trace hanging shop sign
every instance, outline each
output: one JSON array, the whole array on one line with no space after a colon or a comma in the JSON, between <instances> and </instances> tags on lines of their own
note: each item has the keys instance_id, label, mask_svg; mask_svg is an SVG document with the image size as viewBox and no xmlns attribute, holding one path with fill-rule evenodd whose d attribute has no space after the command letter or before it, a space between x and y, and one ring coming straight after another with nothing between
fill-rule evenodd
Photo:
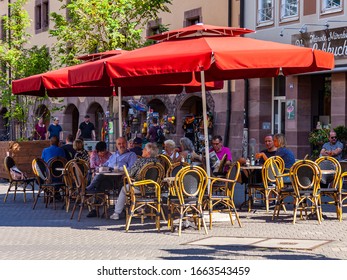
<instances>
[{"instance_id":1,"label":"hanging shop sign","mask_svg":"<svg viewBox=\"0 0 347 280\"><path fill-rule=\"evenodd\" d=\"M329 29L325 30L321 30L313 32L309 32L300 34L296 34L292 35L291 42L294 45L302 46L333 53L336 60L337 59L347 59L347 27L343 27L341 28Z\"/></svg>"}]
</instances>

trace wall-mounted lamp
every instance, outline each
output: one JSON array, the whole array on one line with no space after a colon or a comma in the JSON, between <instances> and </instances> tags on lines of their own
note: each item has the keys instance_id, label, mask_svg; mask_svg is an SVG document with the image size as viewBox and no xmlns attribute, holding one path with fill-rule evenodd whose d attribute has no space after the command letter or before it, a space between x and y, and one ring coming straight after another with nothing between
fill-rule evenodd
<instances>
[{"instance_id":1,"label":"wall-mounted lamp","mask_svg":"<svg viewBox=\"0 0 347 280\"><path fill-rule=\"evenodd\" d=\"M283 37L283 31L287 29L298 30L301 34L303 33L307 33L307 26L325 26L327 30L329 27L329 25L327 21L325 24L321 24L307 23L303 24L300 28L296 28L286 27L282 28L281 33L280 31L280 36Z\"/></svg>"},{"instance_id":2,"label":"wall-mounted lamp","mask_svg":"<svg viewBox=\"0 0 347 280\"><path fill-rule=\"evenodd\" d=\"M300 33L306 33L307 31L307 27L305 26L303 26L299 28L285 27L283 27L280 33L281 38L282 37L284 36L283 31L284 33L284 30L288 29L295 30L299 30Z\"/></svg>"}]
</instances>

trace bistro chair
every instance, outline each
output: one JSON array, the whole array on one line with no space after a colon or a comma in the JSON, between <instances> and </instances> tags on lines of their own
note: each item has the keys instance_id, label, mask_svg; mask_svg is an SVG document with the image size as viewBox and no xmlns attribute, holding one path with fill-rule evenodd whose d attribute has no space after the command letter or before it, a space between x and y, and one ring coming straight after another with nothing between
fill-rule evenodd
<instances>
[{"instance_id":1,"label":"bistro chair","mask_svg":"<svg viewBox=\"0 0 347 280\"><path fill-rule=\"evenodd\" d=\"M53 182L63 182L64 168L67 162L66 158L60 157L54 157L47 162L50 172L52 178L51 178Z\"/></svg>"},{"instance_id":2,"label":"bistro chair","mask_svg":"<svg viewBox=\"0 0 347 280\"><path fill-rule=\"evenodd\" d=\"M164 168L165 173L163 174L166 174L167 170L171 167L172 163L171 159L167 155L161 154L159 154L158 157L159 162L161 163Z\"/></svg>"},{"instance_id":3,"label":"bistro chair","mask_svg":"<svg viewBox=\"0 0 347 280\"><path fill-rule=\"evenodd\" d=\"M282 158L278 157L274 158L268 158L264 163L261 170L261 174L262 182L256 183L250 183L247 188L248 192L248 212L250 212L252 208L253 203L257 201L261 201L265 202L266 212L269 212L270 205L270 201L275 202L277 196L276 183L276 179L271 165L273 160L277 161L278 167L279 165L279 170L282 170ZM260 192L260 196L256 194Z\"/></svg>"},{"instance_id":4,"label":"bistro chair","mask_svg":"<svg viewBox=\"0 0 347 280\"><path fill-rule=\"evenodd\" d=\"M321 204L335 204L336 210L337 219L339 219L339 212L340 214L339 207L340 202L339 193L339 182L341 175L341 166L338 160L333 157L327 156L323 156L318 158L315 162L317 163L321 170L322 174L322 178L320 184L320 190Z\"/></svg>"},{"instance_id":5,"label":"bistro chair","mask_svg":"<svg viewBox=\"0 0 347 280\"><path fill-rule=\"evenodd\" d=\"M347 179L347 171L342 173L339 179L338 194L338 208L339 214L338 212L339 221L342 221L343 207L346 207L347 205L347 187L346 183Z\"/></svg>"},{"instance_id":6,"label":"bistro chair","mask_svg":"<svg viewBox=\"0 0 347 280\"><path fill-rule=\"evenodd\" d=\"M304 211L307 217L307 210L311 210L311 214L316 214L318 222L320 225L322 216L321 212L320 197L320 184L322 176L320 169L317 163L309 160L304 160L294 163L291 169L291 179L295 193L294 207L293 216L293 225L296 221L296 215L298 210Z\"/></svg>"},{"instance_id":7,"label":"bistro chair","mask_svg":"<svg viewBox=\"0 0 347 280\"><path fill-rule=\"evenodd\" d=\"M17 199L16 198L17 192L23 192L23 198L25 203L26 201L26 195L27 191L31 191L33 196L33 198L35 198L34 194L35 178L28 178L24 177L24 174L20 174L20 176L16 177L14 175L12 171L11 173L11 169L13 169L17 166L13 158L7 155L4 159L4 165L6 172L7 170L9 181L9 186L7 190L6 194L4 198L4 202L6 202L8 196L12 191L13 195L13 200Z\"/></svg>"},{"instance_id":8,"label":"bistro chair","mask_svg":"<svg viewBox=\"0 0 347 280\"><path fill-rule=\"evenodd\" d=\"M293 188L292 183L284 183L284 177L290 177L290 172L284 174L284 162L282 158L278 156L269 157L270 161L269 163L271 168L271 172L275 178L275 186L276 184L275 190L276 194L275 205L272 220L278 218L281 208L286 212L286 207L284 206L289 204L293 205L295 193Z\"/></svg>"},{"instance_id":9,"label":"bistro chair","mask_svg":"<svg viewBox=\"0 0 347 280\"><path fill-rule=\"evenodd\" d=\"M87 193L86 188L86 178L81 169L79 164L76 162L71 162L72 173L72 177L76 185L77 193L74 205L72 211L70 219L73 219L73 217L78 205L79 205L78 221L80 221L82 213L84 206L87 206L89 210L95 209L98 217L100 217L99 210L101 207L103 210L103 214L107 219L108 215L107 213L108 205L108 196L106 192Z\"/></svg>"},{"instance_id":10,"label":"bistro chair","mask_svg":"<svg viewBox=\"0 0 347 280\"><path fill-rule=\"evenodd\" d=\"M171 180L175 178L180 170L189 165L187 162L176 162L171 164L171 165L167 171L166 175L167 179L171 179L170 181L163 181L162 184L162 197L164 201L167 200L166 204L168 208L168 226L170 229L170 211L169 207L170 203L170 199L174 198L178 198L175 192L174 184L175 180Z\"/></svg>"},{"instance_id":11,"label":"bistro chair","mask_svg":"<svg viewBox=\"0 0 347 280\"><path fill-rule=\"evenodd\" d=\"M75 201L75 200L78 195L78 190L75 181L74 181L72 164L77 162L77 164L81 170L84 178L85 178L85 183L87 186L88 174L88 170L89 166L88 162L81 159L73 159L69 161L65 164L64 171L64 176L63 176L66 187L65 204L66 212L68 212L70 208L70 205L71 201Z\"/></svg>"},{"instance_id":12,"label":"bistro chair","mask_svg":"<svg viewBox=\"0 0 347 280\"><path fill-rule=\"evenodd\" d=\"M229 215L232 226L234 224L232 214L233 211L240 227L242 227L242 225L234 203L234 191L237 181L237 179L240 175L240 162L234 162L231 166L225 178L217 177L209 177L210 183L210 188L208 196L209 222L209 228L212 229L212 219L214 211L223 212L227 212ZM224 208L218 210L214 210L219 205Z\"/></svg>"},{"instance_id":13,"label":"bistro chair","mask_svg":"<svg viewBox=\"0 0 347 280\"><path fill-rule=\"evenodd\" d=\"M308 210L310 210L310 215L316 215L319 225L321 222L321 216L320 193L320 189L321 173L318 164L310 160L299 160L291 167L290 172L290 176L294 192L293 199L293 225L296 221L297 211L300 210L300 217L303 218L302 212L304 212L306 217L308 216ZM277 209L277 217L280 209L276 207L280 204L276 204L274 215L274 217ZM280 197L280 201L284 198Z\"/></svg>"},{"instance_id":14,"label":"bistro chair","mask_svg":"<svg viewBox=\"0 0 347 280\"><path fill-rule=\"evenodd\" d=\"M39 186L38 192L36 198L34 202L33 209L35 209L38 200L42 193L44 194L44 201L47 209L48 204L52 201L54 209L56 209L56 198L58 193L60 194L61 191L65 192L65 184L61 182L52 182L52 178L50 170L47 163L43 159L39 158L35 158L32 162L32 167L34 175L35 174L37 182Z\"/></svg>"},{"instance_id":15,"label":"bistro chair","mask_svg":"<svg viewBox=\"0 0 347 280\"><path fill-rule=\"evenodd\" d=\"M205 221L203 215L203 206L202 208L204 194L207 186L208 178L206 172L203 168L196 166L188 166L180 170L176 177L174 186L177 197L170 200L170 221L171 231L174 231L174 225L173 221L175 214L178 214L179 223L178 228L178 234L180 237L182 230L182 224L183 220L193 219L199 230L200 230L202 222L206 235L208 233Z\"/></svg>"},{"instance_id":16,"label":"bistro chair","mask_svg":"<svg viewBox=\"0 0 347 280\"><path fill-rule=\"evenodd\" d=\"M145 165L140 171L138 176L139 180L135 180L129 176L129 173L125 165L124 168L128 200L126 214L126 223L125 230L128 231L133 217L141 217L141 223L144 223L144 217L155 217L156 230L160 231L160 216L162 212L161 205L161 187L160 185L164 175L164 167L158 162L152 162Z\"/></svg>"}]
</instances>

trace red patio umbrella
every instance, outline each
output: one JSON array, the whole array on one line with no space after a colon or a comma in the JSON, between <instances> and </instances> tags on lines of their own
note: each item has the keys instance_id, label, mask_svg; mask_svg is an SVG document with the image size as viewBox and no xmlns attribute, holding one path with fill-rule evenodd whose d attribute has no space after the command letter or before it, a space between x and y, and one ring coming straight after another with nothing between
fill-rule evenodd
<instances>
[{"instance_id":1,"label":"red patio umbrella","mask_svg":"<svg viewBox=\"0 0 347 280\"><path fill-rule=\"evenodd\" d=\"M101 97L107 97L115 95L115 88L110 78L106 76L99 82L89 85L71 85L68 78L69 71L77 69L82 66L87 66L92 68L94 64L96 65L101 64L104 68L104 59L100 59L100 60L63 68L56 70L12 81L12 93L16 95L45 96L46 92L49 97L76 97L81 96L90 97L94 96ZM200 91L201 87L200 83L194 80L187 84L174 84L145 86L129 86L118 91L118 95L122 94L124 96L144 95L163 94L179 94L185 89L186 92L193 92ZM206 85L207 90L219 89L223 89L223 81L211 82ZM126 51L118 50L107 52L108 55L117 55L125 53ZM121 118L119 118L120 128L122 122ZM91 54L96 56L97 54Z\"/></svg>"},{"instance_id":2,"label":"red patio umbrella","mask_svg":"<svg viewBox=\"0 0 347 280\"><path fill-rule=\"evenodd\" d=\"M101 82L107 77L112 79L114 84L123 87L136 84L143 85L174 83L188 83L195 75L202 85L202 97L204 118L207 114L206 110L205 81L232 79L272 77L280 74L289 75L331 69L335 66L333 54L308 48L236 36L233 32L224 27L208 26L199 24L194 26L168 32L150 37L150 39L160 39L160 43L132 51L121 56L105 59L104 67L82 67L68 72L72 84L89 84L94 81ZM206 166L209 166L207 124L206 118L204 124L205 138ZM251 32L251 30L243 29L243 34ZM237 35L242 34L242 29L238 29Z\"/></svg>"},{"instance_id":3,"label":"red patio umbrella","mask_svg":"<svg viewBox=\"0 0 347 280\"><path fill-rule=\"evenodd\" d=\"M94 60L106 58L112 56L121 54L127 52L127 51L119 49L115 49L117 50L113 50L102 52L89 54L78 56L77 59L85 61L94 61Z\"/></svg>"},{"instance_id":4,"label":"red patio umbrella","mask_svg":"<svg viewBox=\"0 0 347 280\"><path fill-rule=\"evenodd\" d=\"M46 92L49 97L90 96L111 96L113 92L113 88L108 86L73 86L69 84L68 77L68 73L69 69L73 69L77 66L68 67L43 73L12 81L12 93L16 95L45 96Z\"/></svg>"}]
</instances>

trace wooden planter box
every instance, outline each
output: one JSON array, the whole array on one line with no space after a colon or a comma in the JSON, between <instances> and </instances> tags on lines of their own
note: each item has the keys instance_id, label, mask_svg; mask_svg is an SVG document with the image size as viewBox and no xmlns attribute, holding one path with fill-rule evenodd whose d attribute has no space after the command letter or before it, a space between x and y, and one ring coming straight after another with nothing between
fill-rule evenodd
<instances>
[{"instance_id":1,"label":"wooden planter box","mask_svg":"<svg viewBox=\"0 0 347 280\"><path fill-rule=\"evenodd\" d=\"M8 155L12 156L14 159L18 168L22 171L27 173L30 177L34 176L32 169L32 161L34 158L41 157L42 150L50 145L50 141L46 140L41 141L25 141L21 142L11 141L0 141L0 178L8 179L8 174L5 169L4 164L4 158Z\"/></svg>"}]
</instances>

